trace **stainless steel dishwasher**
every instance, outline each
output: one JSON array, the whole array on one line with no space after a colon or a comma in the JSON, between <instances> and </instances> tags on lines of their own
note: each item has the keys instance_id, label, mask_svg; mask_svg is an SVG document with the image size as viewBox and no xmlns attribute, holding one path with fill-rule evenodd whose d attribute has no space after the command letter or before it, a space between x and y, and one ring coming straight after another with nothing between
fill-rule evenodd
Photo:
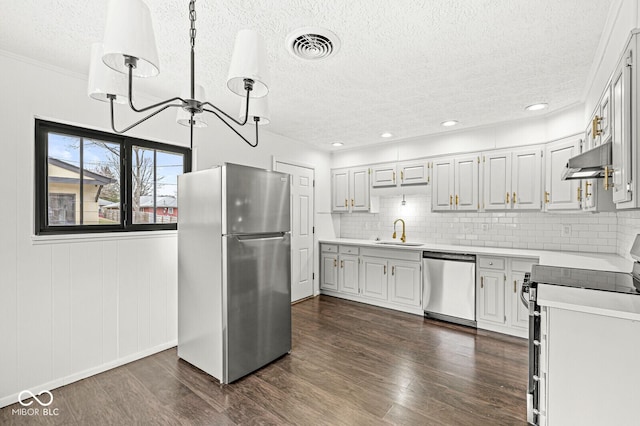
<instances>
[{"instance_id":1,"label":"stainless steel dishwasher","mask_svg":"<svg viewBox=\"0 0 640 426\"><path fill-rule=\"evenodd\" d=\"M476 327L475 309L476 305L475 290L476 256L471 254L431 252L423 251L423 300L424 316L469 326Z\"/></svg>"}]
</instances>

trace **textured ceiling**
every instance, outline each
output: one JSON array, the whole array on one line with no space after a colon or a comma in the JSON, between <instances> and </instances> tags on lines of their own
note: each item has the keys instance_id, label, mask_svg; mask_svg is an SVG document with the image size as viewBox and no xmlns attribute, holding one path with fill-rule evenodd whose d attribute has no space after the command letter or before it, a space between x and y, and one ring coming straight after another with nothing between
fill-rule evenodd
<instances>
[{"instance_id":1,"label":"textured ceiling","mask_svg":"<svg viewBox=\"0 0 640 426\"><path fill-rule=\"evenodd\" d=\"M226 77L235 34L242 28L255 28L266 40L272 78L269 97L271 112L270 131L325 148L333 141L344 141L345 148L381 142L379 134L387 130L400 139L446 131L439 123L452 119L460 121L460 127L472 127L529 117L523 106L537 102L548 102L550 112L580 101L612 0L472 0L393 1L387 0L282 0L201 0L197 2L196 81L207 89L207 98L235 115L239 107L238 100L226 90ZM107 0L1 0L0 48L87 75L91 43L103 39ZM160 77L135 81L143 91L162 97L178 95L188 82L189 25L187 0L146 0L153 16L160 59ZM341 40L341 50L331 58L316 62L294 59L283 45L288 33L303 26L320 26L335 32Z\"/></svg>"}]
</instances>

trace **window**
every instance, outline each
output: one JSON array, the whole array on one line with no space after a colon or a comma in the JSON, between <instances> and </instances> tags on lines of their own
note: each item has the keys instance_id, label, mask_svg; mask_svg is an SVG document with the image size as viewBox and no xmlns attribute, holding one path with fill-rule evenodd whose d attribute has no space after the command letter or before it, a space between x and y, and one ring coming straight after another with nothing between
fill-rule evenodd
<instances>
[{"instance_id":1,"label":"window","mask_svg":"<svg viewBox=\"0 0 640 426\"><path fill-rule=\"evenodd\" d=\"M53 234L144 230L177 229L178 208L177 203L177 176L191 170L191 154L189 149L40 120L36 120L36 219L35 230L37 234Z\"/></svg>"}]
</instances>

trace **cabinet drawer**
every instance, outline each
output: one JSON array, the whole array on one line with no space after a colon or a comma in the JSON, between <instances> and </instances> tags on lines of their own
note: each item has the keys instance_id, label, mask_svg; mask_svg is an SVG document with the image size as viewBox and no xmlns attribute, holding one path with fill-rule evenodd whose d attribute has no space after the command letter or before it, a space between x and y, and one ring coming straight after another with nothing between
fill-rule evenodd
<instances>
[{"instance_id":1,"label":"cabinet drawer","mask_svg":"<svg viewBox=\"0 0 640 426\"><path fill-rule=\"evenodd\" d=\"M337 253L338 251L338 245L332 244L322 244L321 251L324 252Z\"/></svg>"},{"instance_id":2,"label":"cabinet drawer","mask_svg":"<svg viewBox=\"0 0 640 426\"><path fill-rule=\"evenodd\" d=\"M519 259L513 258L511 262L511 271L527 272L531 272L532 266L539 263L539 259Z\"/></svg>"},{"instance_id":3,"label":"cabinet drawer","mask_svg":"<svg viewBox=\"0 0 640 426\"><path fill-rule=\"evenodd\" d=\"M487 269L504 270L505 268L505 258L497 257L478 257L478 267L483 269Z\"/></svg>"},{"instance_id":4,"label":"cabinet drawer","mask_svg":"<svg viewBox=\"0 0 640 426\"><path fill-rule=\"evenodd\" d=\"M353 246L348 246L342 245L340 246L339 247L339 253L349 254L358 255L359 253L359 247Z\"/></svg>"}]
</instances>

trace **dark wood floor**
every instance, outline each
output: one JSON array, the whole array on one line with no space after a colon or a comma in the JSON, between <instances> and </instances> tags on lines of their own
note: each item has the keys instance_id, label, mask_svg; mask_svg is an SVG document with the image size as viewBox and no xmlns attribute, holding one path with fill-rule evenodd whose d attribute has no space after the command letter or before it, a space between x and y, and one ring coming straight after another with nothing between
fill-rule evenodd
<instances>
[{"instance_id":1,"label":"dark wood floor","mask_svg":"<svg viewBox=\"0 0 640 426\"><path fill-rule=\"evenodd\" d=\"M525 425L527 361L527 348L524 340L423 319L419 317L329 297L323 296L293 305L293 353L230 385L221 386L211 377L178 358L174 348L52 391L55 402L48 408L58 408L59 416L19 416L10 414L17 404L0 410L0 424L42 423L47 424L201 424L222 425L245 424L349 425L399 424L404 425Z\"/></svg>"}]
</instances>

